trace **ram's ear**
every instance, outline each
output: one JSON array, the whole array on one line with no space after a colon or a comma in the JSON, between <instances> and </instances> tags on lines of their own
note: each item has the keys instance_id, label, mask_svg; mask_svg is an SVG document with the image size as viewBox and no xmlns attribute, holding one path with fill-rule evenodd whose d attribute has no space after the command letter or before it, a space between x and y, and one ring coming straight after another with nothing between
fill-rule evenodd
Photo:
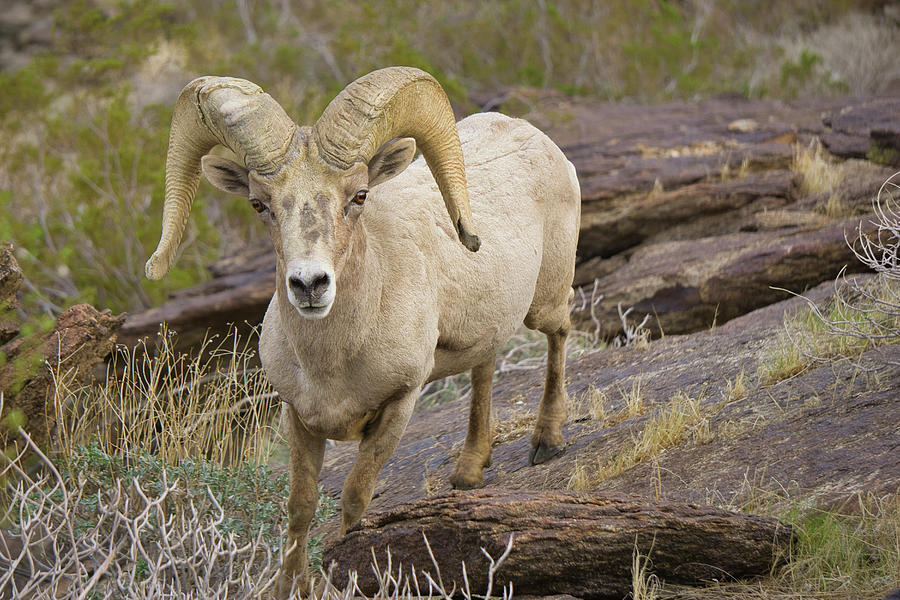
<instances>
[{"instance_id":1,"label":"ram's ear","mask_svg":"<svg viewBox=\"0 0 900 600\"><path fill-rule=\"evenodd\" d=\"M413 138L395 138L382 145L368 163L368 169L369 187L374 186L390 179L397 175L407 168L414 158L417 144Z\"/></svg>"},{"instance_id":2,"label":"ram's ear","mask_svg":"<svg viewBox=\"0 0 900 600\"><path fill-rule=\"evenodd\" d=\"M248 169L233 161L213 155L202 156L201 163L202 171L209 182L215 187L228 193L248 197L249 193Z\"/></svg>"}]
</instances>

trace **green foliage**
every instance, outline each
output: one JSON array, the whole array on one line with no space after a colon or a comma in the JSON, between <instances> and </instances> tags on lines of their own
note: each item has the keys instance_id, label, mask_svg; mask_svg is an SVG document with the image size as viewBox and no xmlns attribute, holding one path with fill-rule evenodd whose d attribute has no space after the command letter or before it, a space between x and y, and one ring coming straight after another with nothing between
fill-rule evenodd
<instances>
[{"instance_id":1,"label":"green foliage","mask_svg":"<svg viewBox=\"0 0 900 600\"><path fill-rule=\"evenodd\" d=\"M872 143L867 153L867 159L873 162L891 166L896 166L900 165L900 153L897 149Z\"/></svg>"},{"instance_id":2,"label":"green foliage","mask_svg":"<svg viewBox=\"0 0 900 600\"><path fill-rule=\"evenodd\" d=\"M9 411L3 418L0 424L10 431L15 431L26 426L27 419L24 413L21 409L16 408Z\"/></svg>"},{"instance_id":3,"label":"green foliage","mask_svg":"<svg viewBox=\"0 0 900 600\"><path fill-rule=\"evenodd\" d=\"M213 507L210 496L222 507L226 517L219 526L220 532L233 534L244 543L261 536L273 546L278 546L280 539L279 526L285 518L283 508L289 492L288 473L276 473L264 465L247 462L229 468L203 459L185 459L175 465L170 465L146 451L122 457L105 453L96 441L77 447L59 471L65 480L83 484L86 492L76 510L85 529L96 523L100 495L107 493L120 481L126 486L136 479L144 491L159 494L163 491L164 471L166 480L170 485L177 480L179 485L176 494L169 495L170 510L193 505L205 513L212 514ZM337 513L337 503L320 489L319 504L313 523L317 524ZM313 540L312 547L321 546L320 540Z\"/></svg>"},{"instance_id":4,"label":"green foliage","mask_svg":"<svg viewBox=\"0 0 900 600\"><path fill-rule=\"evenodd\" d=\"M624 74L627 94L639 93L648 82L660 83L670 97L690 96L700 92L716 91L719 86L711 76L715 69L715 62L720 59L719 41L713 37L695 35L685 14L670 3L665 1L657 3L645 2L640 13L644 14L643 31L644 35L623 44L623 51L627 60Z\"/></svg>"},{"instance_id":5,"label":"green foliage","mask_svg":"<svg viewBox=\"0 0 900 600\"><path fill-rule=\"evenodd\" d=\"M900 572L900 503L896 495L883 498L860 497L859 504L847 512L821 509L805 512L792 508L779 517L795 526L796 542L791 559L781 574L781 579L793 587L810 592L824 592L851 591L863 597L878 597L897 583L896 578Z\"/></svg>"}]
</instances>

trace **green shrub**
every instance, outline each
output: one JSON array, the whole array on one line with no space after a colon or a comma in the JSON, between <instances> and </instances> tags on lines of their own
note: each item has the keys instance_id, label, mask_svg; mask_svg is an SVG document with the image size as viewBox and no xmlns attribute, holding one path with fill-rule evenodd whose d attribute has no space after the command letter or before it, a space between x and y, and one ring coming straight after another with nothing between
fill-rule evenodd
<instances>
[{"instance_id":1,"label":"green shrub","mask_svg":"<svg viewBox=\"0 0 900 600\"><path fill-rule=\"evenodd\" d=\"M97 507L97 495L115 487L117 480L128 483L136 479L145 491L160 495L163 490L163 470L168 483L178 481L180 485L178 496L169 496L186 505L192 503L197 507L211 508L209 496L212 495L225 512L226 517L219 527L223 533L232 533L243 541L249 541L260 536L276 547L280 541L280 527L286 517L282 511L289 493L289 481L287 472L275 473L266 466L247 461L232 467L227 467L202 459L185 459L174 465L169 465L146 451L122 457L107 455L96 441L77 448L60 470L64 478L84 484L87 492L76 510L81 511L86 523L92 523L93 513ZM337 502L320 488L319 504L313 524L320 523L337 512Z\"/></svg>"}]
</instances>

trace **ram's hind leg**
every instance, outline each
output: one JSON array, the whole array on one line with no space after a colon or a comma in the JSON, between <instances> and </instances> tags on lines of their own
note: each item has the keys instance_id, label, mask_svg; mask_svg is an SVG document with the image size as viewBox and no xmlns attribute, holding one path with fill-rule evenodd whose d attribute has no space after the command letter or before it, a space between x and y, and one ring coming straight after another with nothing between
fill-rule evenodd
<instances>
[{"instance_id":1,"label":"ram's hind leg","mask_svg":"<svg viewBox=\"0 0 900 600\"><path fill-rule=\"evenodd\" d=\"M560 452L563 446L562 426L567 418L567 398L565 388L565 346L570 327L569 308L575 291L570 290L566 302L548 313L529 314L525 322L527 326L537 329L546 334L548 341L547 361L544 392L540 404L534 430L531 439L532 448L529 457L529 464L537 464L545 462Z\"/></svg>"},{"instance_id":2,"label":"ram's hind leg","mask_svg":"<svg viewBox=\"0 0 900 600\"><path fill-rule=\"evenodd\" d=\"M483 486L483 468L490 465L492 440L492 433L490 420L491 406L492 380L495 364L495 356L491 359L473 368L471 372L472 387L469 422L466 439L455 469L450 479L451 485L458 489L470 489Z\"/></svg>"}]
</instances>

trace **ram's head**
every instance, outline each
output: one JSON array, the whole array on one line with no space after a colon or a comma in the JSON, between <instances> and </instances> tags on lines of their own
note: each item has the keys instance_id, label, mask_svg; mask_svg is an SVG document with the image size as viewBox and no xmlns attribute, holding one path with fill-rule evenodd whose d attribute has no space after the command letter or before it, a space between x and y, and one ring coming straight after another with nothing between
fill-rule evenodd
<instances>
[{"instance_id":1,"label":"ram's head","mask_svg":"<svg viewBox=\"0 0 900 600\"><path fill-rule=\"evenodd\" d=\"M355 228L369 188L398 174L412 161L417 143L440 188L448 212L462 243L473 252L480 246L472 226L462 155L452 110L442 89L431 76L415 68L395 67L376 71L351 83L332 101L313 127L297 126L274 99L250 81L232 78L202 77L185 86L175 105L167 160L162 235L157 249L145 265L148 279L161 279L173 263L188 217L201 170L212 184L225 191L248 197L251 205L269 227L289 300L304 317L321 318L329 313L336 294L336 282L345 263ZM207 154L219 144L230 148L243 164Z\"/></svg>"}]
</instances>

